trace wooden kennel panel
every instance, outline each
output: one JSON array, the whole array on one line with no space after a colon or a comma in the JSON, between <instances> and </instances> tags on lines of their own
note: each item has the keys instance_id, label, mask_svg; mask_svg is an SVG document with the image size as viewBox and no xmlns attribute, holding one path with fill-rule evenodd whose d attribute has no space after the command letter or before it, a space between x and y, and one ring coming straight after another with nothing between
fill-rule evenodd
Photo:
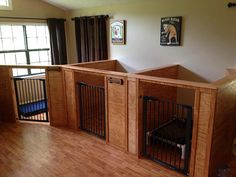
<instances>
[{"instance_id":1,"label":"wooden kennel panel","mask_svg":"<svg viewBox=\"0 0 236 177\"><path fill-rule=\"evenodd\" d=\"M1 75L0 84L0 106L0 121L13 122L17 121L16 120L17 114L16 105L16 101L14 95L14 85L11 79L12 77L12 68L8 67L3 68L2 66L0 69L0 77Z\"/></svg>"},{"instance_id":2,"label":"wooden kennel panel","mask_svg":"<svg viewBox=\"0 0 236 177\"><path fill-rule=\"evenodd\" d=\"M66 105L65 88L64 78L63 73L61 67L51 67L53 68L48 68L46 71L46 77L47 87L49 112L50 118L50 125L55 126L61 126L66 127L68 122L67 121L67 109Z\"/></svg>"},{"instance_id":3,"label":"wooden kennel panel","mask_svg":"<svg viewBox=\"0 0 236 177\"><path fill-rule=\"evenodd\" d=\"M113 145L117 146L123 149L127 149L127 81L125 77L107 76L107 101L108 131L108 142Z\"/></svg>"},{"instance_id":4,"label":"wooden kennel panel","mask_svg":"<svg viewBox=\"0 0 236 177\"><path fill-rule=\"evenodd\" d=\"M81 63L75 64L71 64L70 66L82 67L87 68L97 69L100 70L113 71L126 73L127 72L125 68L116 60L104 60L102 61L97 61Z\"/></svg>"},{"instance_id":5,"label":"wooden kennel panel","mask_svg":"<svg viewBox=\"0 0 236 177\"><path fill-rule=\"evenodd\" d=\"M71 70L64 70L64 74L65 90L66 102L67 112L68 126L73 129L77 129L78 119L77 121L77 116L76 99L76 94L75 77L75 73Z\"/></svg>"},{"instance_id":6,"label":"wooden kennel panel","mask_svg":"<svg viewBox=\"0 0 236 177\"><path fill-rule=\"evenodd\" d=\"M236 78L234 74L233 75L229 75L221 79L214 83L213 84L218 87L217 98L216 96L217 101L215 109L214 126L212 140L211 156L210 165L210 172L209 176L213 176L213 177L217 175L217 169L221 168L227 164L231 161L232 155L232 147L234 136L235 120L236 110L235 112L236 102Z\"/></svg>"},{"instance_id":7,"label":"wooden kennel panel","mask_svg":"<svg viewBox=\"0 0 236 177\"><path fill-rule=\"evenodd\" d=\"M134 73L136 74L148 76L160 77L176 79L178 78L178 75L179 65L172 65L170 66L162 67L147 69L136 72Z\"/></svg>"}]
</instances>

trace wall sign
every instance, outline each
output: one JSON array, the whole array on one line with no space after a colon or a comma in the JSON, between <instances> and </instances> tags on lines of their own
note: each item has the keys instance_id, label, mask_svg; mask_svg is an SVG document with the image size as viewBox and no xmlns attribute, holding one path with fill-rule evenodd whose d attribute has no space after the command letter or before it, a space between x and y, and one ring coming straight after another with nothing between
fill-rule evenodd
<instances>
[{"instance_id":1,"label":"wall sign","mask_svg":"<svg viewBox=\"0 0 236 177\"><path fill-rule=\"evenodd\" d=\"M125 32L125 20L115 20L111 22L111 38L112 44L117 44L124 45L125 43L125 37L126 39Z\"/></svg>"},{"instance_id":2,"label":"wall sign","mask_svg":"<svg viewBox=\"0 0 236 177\"><path fill-rule=\"evenodd\" d=\"M181 42L181 33L182 17L163 17L165 18L161 18L161 28L160 41L160 45L165 46L180 46Z\"/></svg>"}]
</instances>

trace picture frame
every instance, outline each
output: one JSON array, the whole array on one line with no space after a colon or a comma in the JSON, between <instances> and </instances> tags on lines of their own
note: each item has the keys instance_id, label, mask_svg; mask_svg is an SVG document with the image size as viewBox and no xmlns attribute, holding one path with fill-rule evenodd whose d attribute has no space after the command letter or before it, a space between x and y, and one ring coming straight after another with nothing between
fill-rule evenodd
<instances>
[{"instance_id":1,"label":"picture frame","mask_svg":"<svg viewBox=\"0 0 236 177\"><path fill-rule=\"evenodd\" d=\"M176 16L178 17L165 17L161 18L161 22L160 37L160 45L165 46L180 46L181 44L181 39L182 21L182 17L180 16Z\"/></svg>"},{"instance_id":2,"label":"picture frame","mask_svg":"<svg viewBox=\"0 0 236 177\"><path fill-rule=\"evenodd\" d=\"M117 45L125 45L126 43L126 21L124 20L115 20L111 21L110 27L111 33L111 43Z\"/></svg>"}]
</instances>

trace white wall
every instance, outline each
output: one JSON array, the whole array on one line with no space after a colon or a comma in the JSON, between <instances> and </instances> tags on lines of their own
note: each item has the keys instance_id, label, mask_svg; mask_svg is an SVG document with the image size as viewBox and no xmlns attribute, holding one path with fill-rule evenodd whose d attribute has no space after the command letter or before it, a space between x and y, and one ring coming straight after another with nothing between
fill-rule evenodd
<instances>
[{"instance_id":1,"label":"white wall","mask_svg":"<svg viewBox=\"0 0 236 177\"><path fill-rule=\"evenodd\" d=\"M229 1L223 0L177 0L146 0L145 3L129 4L117 5L79 10L67 13L69 34L69 45L68 49L70 62L76 62L76 55L74 31L73 23L70 19L71 17L91 15L108 14L112 16L112 19L122 19L127 20L127 45L113 45L109 42L110 52L110 58L118 59L131 71L152 67L178 63L182 65L210 81L215 80L223 76L225 72L225 68L232 67L236 67L236 8L232 9L225 8ZM160 18L167 16L183 16L183 21L182 46L178 47L166 47L160 46Z\"/></svg>"},{"instance_id":2,"label":"white wall","mask_svg":"<svg viewBox=\"0 0 236 177\"><path fill-rule=\"evenodd\" d=\"M65 18L65 11L40 0L12 0L13 8L12 10L0 10L0 16L4 16L21 17L27 17L32 18L36 17L41 18ZM9 20L0 18L0 22L6 21L10 21ZM22 20L16 20L19 21L24 21ZM15 20L10 20L13 21L17 21Z\"/></svg>"}]
</instances>

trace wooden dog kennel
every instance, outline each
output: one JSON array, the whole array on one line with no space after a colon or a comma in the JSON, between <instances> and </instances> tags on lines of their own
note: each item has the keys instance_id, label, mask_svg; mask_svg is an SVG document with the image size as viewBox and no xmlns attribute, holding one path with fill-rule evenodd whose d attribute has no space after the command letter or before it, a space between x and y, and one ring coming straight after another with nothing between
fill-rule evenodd
<instances>
[{"instance_id":1,"label":"wooden dog kennel","mask_svg":"<svg viewBox=\"0 0 236 177\"><path fill-rule=\"evenodd\" d=\"M81 96L78 92L78 84L80 83L95 87L104 88L105 113L106 117L105 123L106 131L106 142L110 144L126 150L127 148L127 112L127 74L125 70L119 62L115 60L108 60L106 61L92 62L80 64L67 65L52 70L50 69L47 70L48 91L50 92L49 102L50 108L54 105L61 106L60 110L51 110L50 117L50 123L54 126L67 126L74 129L80 129L84 125L80 125L81 121L81 101L80 103ZM97 104L96 98L93 109L97 110L101 104ZM61 98L66 101L57 100ZM52 85L51 83L56 83Z\"/></svg>"},{"instance_id":2,"label":"wooden dog kennel","mask_svg":"<svg viewBox=\"0 0 236 177\"><path fill-rule=\"evenodd\" d=\"M232 145L235 110L235 98L236 81L235 75L228 74L222 79L213 83L207 83L201 78L183 67L178 65L148 70L137 73L134 75L130 74L128 79L129 85L128 95L129 97L129 122L128 126L129 132L129 151L143 157L143 135L143 95L154 96L163 99L169 99L192 106L193 110L193 119L191 147L191 154L189 167L189 176L200 177L205 176L216 177L217 169L230 161Z\"/></svg>"}]
</instances>

